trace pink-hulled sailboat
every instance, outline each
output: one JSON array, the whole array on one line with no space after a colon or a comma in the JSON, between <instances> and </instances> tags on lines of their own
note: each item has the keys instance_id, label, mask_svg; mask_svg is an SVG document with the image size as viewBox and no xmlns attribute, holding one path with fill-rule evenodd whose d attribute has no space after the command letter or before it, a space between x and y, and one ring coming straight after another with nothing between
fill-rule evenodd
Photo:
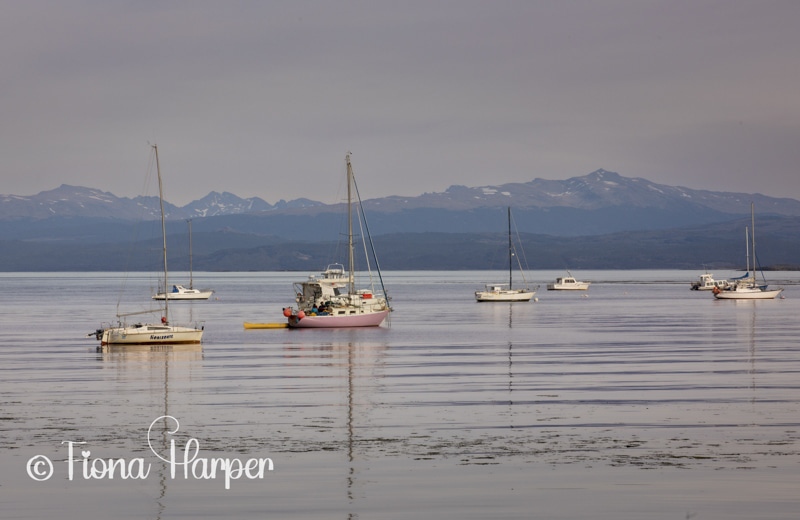
<instances>
[{"instance_id":1,"label":"pink-hulled sailboat","mask_svg":"<svg viewBox=\"0 0 800 520\"><path fill-rule=\"evenodd\" d=\"M347 175L348 247L349 264L346 272L342 264L331 264L321 275L311 276L306 281L294 283L295 300L297 307L284 307L283 314L288 320L289 328L326 328L371 327L381 325L391 311L386 294L373 248L371 248L381 289L377 291L370 271L370 289L356 289L354 258L353 225L353 190L358 197L349 153L346 158Z\"/></svg>"}]
</instances>

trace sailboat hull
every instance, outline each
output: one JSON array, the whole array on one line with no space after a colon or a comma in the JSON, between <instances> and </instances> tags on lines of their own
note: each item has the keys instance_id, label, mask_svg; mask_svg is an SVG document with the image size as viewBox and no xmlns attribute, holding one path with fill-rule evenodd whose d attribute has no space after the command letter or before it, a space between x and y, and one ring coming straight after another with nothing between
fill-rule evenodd
<instances>
[{"instance_id":1,"label":"sailboat hull","mask_svg":"<svg viewBox=\"0 0 800 520\"><path fill-rule=\"evenodd\" d=\"M526 302L531 300L535 293L534 291L518 290L502 290L500 291L476 291L475 295L477 302Z\"/></svg>"},{"instance_id":2,"label":"sailboat hull","mask_svg":"<svg viewBox=\"0 0 800 520\"><path fill-rule=\"evenodd\" d=\"M184 291L167 293L166 295L163 293L159 293L151 297L154 300L163 300L168 298L170 300L208 300L213 293L213 291L203 291L187 289L182 290Z\"/></svg>"},{"instance_id":3,"label":"sailboat hull","mask_svg":"<svg viewBox=\"0 0 800 520\"><path fill-rule=\"evenodd\" d=\"M203 330L188 327L147 325L138 326L113 327L102 331L101 345L147 345L170 344L194 344L201 343Z\"/></svg>"},{"instance_id":4,"label":"sailboat hull","mask_svg":"<svg viewBox=\"0 0 800 520\"><path fill-rule=\"evenodd\" d=\"M336 328L359 327L373 327L380 326L388 315L390 311L387 309L381 311L343 315L311 316L298 317L296 314L289 317L288 324L290 328Z\"/></svg>"},{"instance_id":5,"label":"sailboat hull","mask_svg":"<svg viewBox=\"0 0 800 520\"><path fill-rule=\"evenodd\" d=\"M718 291L714 291L714 295L716 299L750 300L773 299L777 297L784 289L768 290L764 290L757 288L733 288L733 289Z\"/></svg>"},{"instance_id":6,"label":"sailboat hull","mask_svg":"<svg viewBox=\"0 0 800 520\"><path fill-rule=\"evenodd\" d=\"M212 294L210 293L203 295L204 294L196 295L168 295L168 299L171 301L192 300L208 300ZM153 300L164 300L166 297L162 294L157 294L152 297Z\"/></svg>"}]
</instances>

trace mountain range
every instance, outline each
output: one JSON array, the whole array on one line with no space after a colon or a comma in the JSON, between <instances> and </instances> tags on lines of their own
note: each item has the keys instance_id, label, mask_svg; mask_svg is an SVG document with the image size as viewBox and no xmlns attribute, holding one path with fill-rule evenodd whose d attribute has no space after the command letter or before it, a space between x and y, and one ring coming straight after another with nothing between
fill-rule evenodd
<instances>
[{"instance_id":1,"label":"mountain range","mask_svg":"<svg viewBox=\"0 0 800 520\"><path fill-rule=\"evenodd\" d=\"M689 267L742 264L744 227L749 225L750 203L755 203L760 241L759 254L772 254L772 265L800 265L800 251L789 238L800 232L800 201L754 194L716 192L663 185L599 169L587 175L560 181L539 179L528 182L474 187L453 185L443 192L369 199L362 202L372 236L391 254L380 260L386 269L455 269L496 268L485 260L505 239L505 207L513 207L515 228L537 261L533 268L573 267L578 268ZM344 205L299 199L271 204L259 198L243 199L233 194L213 192L180 208L165 201L173 268L180 269L186 258L186 219L192 219L195 270L318 270L334 259L324 258L343 231ZM135 239L142 245L160 236L160 227L141 223L155 223L160 215L158 197L125 198L95 189L64 185L32 196L0 195L0 270L116 270L125 268L118 256ZM141 257L138 268L149 269ZM774 252L766 245L775 240ZM646 241L649 251L639 250Z\"/></svg>"},{"instance_id":2,"label":"mountain range","mask_svg":"<svg viewBox=\"0 0 800 520\"><path fill-rule=\"evenodd\" d=\"M0 195L0 220L15 219L44 219L55 217L111 218L126 220L149 218L153 219L160 218L160 204L157 196L140 196L133 198L121 198L110 193L95 189L64 184L55 189L41 192L32 196ZM291 208L302 208L322 204L305 199L299 199L289 202L282 200L273 205L257 197L244 199L230 193L211 192L206 196L183 207L178 207L165 201L165 213L168 219L183 219L254 213Z\"/></svg>"},{"instance_id":3,"label":"mountain range","mask_svg":"<svg viewBox=\"0 0 800 520\"><path fill-rule=\"evenodd\" d=\"M430 210L467 211L479 209L510 206L516 209L570 209L590 211L619 207L657 209L672 212L690 211L697 214L711 211L723 214L747 214L751 200L765 213L800 217L800 201L788 198L775 198L762 195L700 190L657 184L644 179L624 177L616 173L600 169L587 175L563 180L535 179L529 182L473 187L455 185L442 192L409 197L393 196L363 201L365 209L371 213L394 213L412 210ZM58 188L30 196L0 195L0 220L15 219L44 219L54 217L110 218L128 220L159 217L159 199L153 196L122 198L100 190L63 184ZM330 205L307 199L281 200L273 205L258 197L243 199L229 192L212 193L181 208L165 201L167 219L203 218L227 215L258 214L281 212L316 214L329 211Z\"/></svg>"}]
</instances>

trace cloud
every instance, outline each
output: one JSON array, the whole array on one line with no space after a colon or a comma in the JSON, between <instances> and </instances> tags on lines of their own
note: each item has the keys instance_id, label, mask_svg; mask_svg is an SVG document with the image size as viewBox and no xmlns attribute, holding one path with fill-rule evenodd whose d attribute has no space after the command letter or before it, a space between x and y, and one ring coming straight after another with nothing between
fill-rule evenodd
<instances>
[{"instance_id":1,"label":"cloud","mask_svg":"<svg viewBox=\"0 0 800 520\"><path fill-rule=\"evenodd\" d=\"M800 12L796 2L703 1L697 2L533 2L518 1L348 2L18 2L7 5L0 26L0 57L4 65L0 136L5 193L32 194L64 183L96 187L125 197L139 194L150 142L159 142L169 199L181 205L214 190L275 200L305 197L332 202L347 150L351 152L363 195L368 197L442 190L453 184L480 185L582 175L601 167L629 176L698 188L750 191L800 198L800 181L793 172L800 107L795 92L800 73L793 65L800 38L793 24Z\"/></svg>"}]
</instances>

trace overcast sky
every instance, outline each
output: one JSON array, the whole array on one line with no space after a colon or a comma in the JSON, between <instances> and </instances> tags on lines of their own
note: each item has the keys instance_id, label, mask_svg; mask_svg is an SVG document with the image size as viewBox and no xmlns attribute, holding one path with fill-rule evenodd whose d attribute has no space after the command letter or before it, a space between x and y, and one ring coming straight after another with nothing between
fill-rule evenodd
<instances>
[{"instance_id":1,"label":"overcast sky","mask_svg":"<svg viewBox=\"0 0 800 520\"><path fill-rule=\"evenodd\" d=\"M473 186L581 176L600 168L660 183L719 191L754 192L800 200L800 2L766 0L422 1L74 1L0 0L0 166L3 194L30 195L66 184L96 188L126 197L141 195L151 142L158 144L167 200L180 206L218 190L274 202L305 197L329 203L338 201L345 154L350 151L362 198L441 191L454 184Z\"/></svg>"}]
</instances>

